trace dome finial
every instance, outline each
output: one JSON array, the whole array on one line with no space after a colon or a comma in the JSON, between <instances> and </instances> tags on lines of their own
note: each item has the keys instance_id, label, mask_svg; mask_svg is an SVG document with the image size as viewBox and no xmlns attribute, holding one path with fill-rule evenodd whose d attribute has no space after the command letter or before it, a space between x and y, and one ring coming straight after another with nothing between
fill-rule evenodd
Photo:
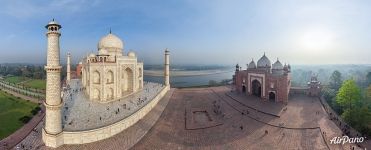
<instances>
[{"instance_id":1,"label":"dome finial","mask_svg":"<svg viewBox=\"0 0 371 150\"><path fill-rule=\"evenodd\" d=\"M111 28L110 27L109 34L112 34Z\"/></svg>"}]
</instances>

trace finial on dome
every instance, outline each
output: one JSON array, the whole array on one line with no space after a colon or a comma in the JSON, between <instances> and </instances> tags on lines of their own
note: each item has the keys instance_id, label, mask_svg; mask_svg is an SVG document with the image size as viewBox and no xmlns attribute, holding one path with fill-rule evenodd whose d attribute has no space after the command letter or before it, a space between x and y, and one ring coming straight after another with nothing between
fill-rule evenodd
<instances>
[{"instance_id":1,"label":"finial on dome","mask_svg":"<svg viewBox=\"0 0 371 150\"><path fill-rule=\"evenodd\" d=\"M263 55L264 57L265 55L265 51Z\"/></svg>"},{"instance_id":2,"label":"finial on dome","mask_svg":"<svg viewBox=\"0 0 371 150\"><path fill-rule=\"evenodd\" d=\"M111 28L110 27L109 34L112 34Z\"/></svg>"}]
</instances>

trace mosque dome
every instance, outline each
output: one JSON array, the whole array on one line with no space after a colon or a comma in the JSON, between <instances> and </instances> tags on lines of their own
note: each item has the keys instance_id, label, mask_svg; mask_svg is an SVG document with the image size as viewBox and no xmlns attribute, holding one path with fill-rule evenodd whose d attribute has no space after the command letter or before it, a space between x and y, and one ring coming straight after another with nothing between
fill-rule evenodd
<instances>
[{"instance_id":1,"label":"mosque dome","mask_svg":"<svg viewBox=\"0 0 371 150\"><path fill-rule=\"evenodd\" d=\"M118 49L122 50L123 49L123 45L124 45L122 40L115 35L111 33L109 33L109 34L101 38L98 44L98 49L100 50L104 48L111 48Z\"/></svg>"},{"instance_id":2,"label":"mosque dome","mask_svg":"<svg viewBox=\"0 0 371 150\"><path fill-rule=\"evenodd\" d=\"M272 65L272 69L274 69L279 70L284 68L280 61L277 59L277 61Z\"/></svg>"},{"instance_id":3,"label":"mosque dome","mask_svg":"<svg viewBox=\"0 0 371 150\"><path fill-rule=\"evenodd\" d=\"M271 61L267 58L265 54L257 61L257 66L258 68L262 68L269 67L270 69L271 65Z\"/></svg>"},{"instance_id":4,"label":"mosque dome","mask_svg":"<svg viewBox=\"0 0 371 150\"><path fill-rule=\"evenodd\" d=\"M134 52L130 51L129 53L128 51L128 56L131 57L136 57L136 54Z\"/></svg>"},{"instance_id":5,"label":"mosque dome","mask_svg":"<svg viewBox=\"0 0 371 150\"><path fill-rule=\"evenodd\" d=\"M256 65L253 59L248 65L248 69L255 69L256 67Z\"/></svg>"}]
</instances>

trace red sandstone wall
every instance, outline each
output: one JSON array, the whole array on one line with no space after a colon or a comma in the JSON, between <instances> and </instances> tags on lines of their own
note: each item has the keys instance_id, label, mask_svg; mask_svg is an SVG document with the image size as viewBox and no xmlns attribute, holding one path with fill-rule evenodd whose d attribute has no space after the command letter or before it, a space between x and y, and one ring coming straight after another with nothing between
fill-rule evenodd
<instances>
[{"instance_id":1,"label":"red sandstone wall","mask_svg":"<svg viewBox=\"0 0 371 150\"><path fill-rule=\"evenodd\" d=\"M83 65L79 64L76 66L76 70L75 74L76 78L81 78L81 73L82 69L81 71L82 67L82 66Z\"/></svg>"},{"instance_id":2,"label":"red sandstone wall","mask_svg":"<svg viewBox=\"0 0 371 150\"><path fill-rule=\"evenodd\" d=\"M289 74L281 76L272 76L271 74L263 73L265 74L266 78L265 85L266 89L265 90L265 96L261 98L269 99L269 91L276 91L276 101L281 102L287 103L288 101L288 97L291 85L291 75ZM245 78L246 94L252 94L248 90L248 85L251 81L247 80L248 73L253 71L242 70L235 73L235 87L238 92L242 92L243 80ZM270 88L270 83L274 83L274 88ZM260 74L264 72L262 72L258 71L255 73L259 73Z\"/></svg>"}]
</instances>

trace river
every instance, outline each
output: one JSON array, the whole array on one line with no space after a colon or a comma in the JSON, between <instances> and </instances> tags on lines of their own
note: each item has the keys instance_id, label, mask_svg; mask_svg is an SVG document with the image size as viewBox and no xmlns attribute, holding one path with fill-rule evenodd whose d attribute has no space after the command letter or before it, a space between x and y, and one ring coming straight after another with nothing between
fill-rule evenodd
<instances>
[{"instance_id":1,"label":"river","mask_svg":"<svg viewBox=\"0 0 371 150\"><path fill-rule=\"evenodd\" d=\"M220 73L203 75L185 76L171 76L170 79L170 83L172 87L186 87L195 86L208 85L210 80L213 80L219 82L225 79L232 79L233 71L228 71L230 72L224 72ZM152 82L163 83L163 76L156 76L144 75L144 81L148 81Z\"/></svg>"}]
</instances>

